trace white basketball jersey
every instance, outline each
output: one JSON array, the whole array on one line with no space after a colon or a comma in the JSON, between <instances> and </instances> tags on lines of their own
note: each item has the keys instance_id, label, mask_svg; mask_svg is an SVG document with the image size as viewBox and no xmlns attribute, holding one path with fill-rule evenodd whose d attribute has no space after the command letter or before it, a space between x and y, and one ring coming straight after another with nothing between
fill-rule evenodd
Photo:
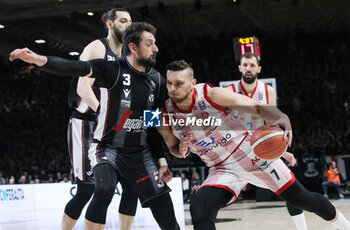
<instances>
[{"instance_id":1,"label":"white basketball jersey","mask_svg":"<svg viewBox=\"0 0 350 230\"><path fill-rule=\"evenodd\" d=\"M249 95L244 87L242 83L242 80L240 80L230 85L230 86L234 92L239 93L263 104L269 104L268 91L268 85L265 83L261 81L257 80L256 82L256 86L251 94ZM264 125L264 120L260 117L245 113L236 111L235 114L246 126L248 130L254 130L258 128L263 125Z\"/></svg>"},{"instance_id":2,"label":"white basketball jersey","mask_svg":"<svg viewBox=\"0 0 350 230\"><path fill-rule=\"evenodd\" d=\"M164 112L164 116L167 124L175 136L180 140L189 135L192 137L191 142L192 143L189 147L192 153L198 154L208 167L219 164L228 158L241 144L248 134L248 131L242 122L234 117L231 110L220 106L211 101L207 94L207 89L213 86L207 84L197 84L194 90L192 103L188 111L184 111L180 109L169 99L165 102Z\"/></svg>"}]
</instances>

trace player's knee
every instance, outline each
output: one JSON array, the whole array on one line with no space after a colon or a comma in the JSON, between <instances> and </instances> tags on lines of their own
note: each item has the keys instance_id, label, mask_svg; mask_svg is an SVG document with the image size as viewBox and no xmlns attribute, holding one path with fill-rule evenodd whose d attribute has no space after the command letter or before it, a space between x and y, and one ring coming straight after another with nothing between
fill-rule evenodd
<instances>
[{"instance_id":1,"label":"player's knee","mask_svg":"<svg viewBox=\"0 0 350 230\"><path fill-rule=\"evenodd\" d=\"M114 194L115 190L115 189L114 185L105 183L100 183L95 186L94 197L94 199L96 199L100 201L101 202L109 204Z\"/></svg>"},{"instance_id":2,"label":"player's knee","mask_svg":"<svg viewBox=\"0 0 350 230\"><path fill-rule=\"evenodd\" d=\"M94 192L94 184L80 184L82 185L78 185L77 189L77 193L76 193L75 197L83 203L85 203L84 205L89 201Z\"/></svg>"}]
</instances>

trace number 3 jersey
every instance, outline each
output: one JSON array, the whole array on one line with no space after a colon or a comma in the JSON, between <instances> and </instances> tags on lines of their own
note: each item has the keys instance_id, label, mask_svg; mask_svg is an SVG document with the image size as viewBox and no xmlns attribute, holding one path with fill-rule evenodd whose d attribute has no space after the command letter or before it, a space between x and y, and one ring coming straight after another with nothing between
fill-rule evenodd
<instances>
[{"instance_id":1,"label":"number 3 jersey","mask_svg":"<svg viewBox=\"0 0 350 230\"><path fill-rule=\"evenodd\" d=\"M232 111L226 108L220 106L211 101L207 94L207 89L212 86L208 84L197 84L194 89L193 100L191 105L188 111L184 111L179 108L169 99L166 101L163 109L165 121L163 125L168 126L176 137L181 140L190 134L192 138L190 148L191 152L198 154L208 167L219 164L227 159L239 146L248 135L248 131L241 121L232 116Z\"/></svg>"},{"instance_id":2,"label":"number 3 jersey","mask_svg":"<svg viewBox=\"0 0 350 230\"><path fill-rule=\"evenodd\" d=\"M94 139L103 144L110 144L115 147L121 148L135 147L135 151L145 147L147 135L146 129L143 125L143 114L144 110L159 108L166 99L166 92L165 79L161 76L159 72L152 68L149 69L144 73L138 71L131 66L125 58L106 60L99 59L90 61L89 62L93 70L93 77L99 88L99 96L100 107L98 112L97 123L94 132Z\"/></svg>"}]
</instances>

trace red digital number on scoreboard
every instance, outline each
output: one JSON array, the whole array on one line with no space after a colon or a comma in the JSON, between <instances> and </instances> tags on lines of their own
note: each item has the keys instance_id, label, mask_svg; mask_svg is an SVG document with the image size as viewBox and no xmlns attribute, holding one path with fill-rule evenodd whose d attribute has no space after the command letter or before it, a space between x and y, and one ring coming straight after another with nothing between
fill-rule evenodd
<instances>
[{"instance_id":1,"label":"red digital number on scoreboard","mask_svg":"<svg viewBox=\"0 0 350 230\"><path fill-rule=\"evenodd\" d=\"M235 58L238 62L240 59L240 57L246 53L252 53L257 54L260 59L261 57L260 48L259 39L254 36L250 36L252 37L238 37L234 38L234 48Z\"/></svg>"}]
</instances>

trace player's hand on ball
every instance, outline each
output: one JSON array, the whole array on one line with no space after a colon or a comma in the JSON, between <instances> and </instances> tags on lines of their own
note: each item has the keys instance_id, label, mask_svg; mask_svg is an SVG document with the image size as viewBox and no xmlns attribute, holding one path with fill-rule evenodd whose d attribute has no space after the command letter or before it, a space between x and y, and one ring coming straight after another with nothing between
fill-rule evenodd
<instances>
[{"instance_id":1,"label":"player's hand on ball","mask_svg":"<svg viewBox=\"0 0 350 230\"><path fill-rule=\"evenodd\" d=\"M283 115L280 119L273 123L274 124L278 125L284 129L284 139L288 140L288 146L291 147L293 135L292 133L292 129L291 124L289 118L286 114L283 114Z\"/></svg>"},{"instance_id":2,"label":"player's hand on ball","mask_svg":"<svg viewBox=\"0 0 350 230\"><path fill-rule=\"evenodd\" d=\"M296 164L296 160L293 154L289 152L285 152L284 155L281 156L290 163L287 165L292 167Z\"/></svg>"}]
</instances>

